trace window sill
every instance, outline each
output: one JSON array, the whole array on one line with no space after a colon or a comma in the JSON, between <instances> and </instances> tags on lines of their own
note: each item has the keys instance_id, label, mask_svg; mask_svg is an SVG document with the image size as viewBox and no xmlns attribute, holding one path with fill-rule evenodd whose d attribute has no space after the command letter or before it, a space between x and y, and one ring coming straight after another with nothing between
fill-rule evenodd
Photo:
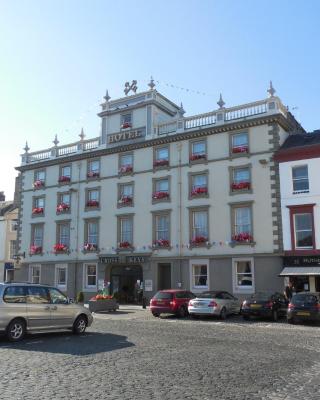
<instances>
[{"instance_id":1,"label":"window sill","mask_svg":"<svg viewBox=\"0 0 320 400\"><path fill-rule=\"evenodd\" d=\"M234 242L236 241L230 243L231 248L232 247L241 246L249 246L253 247L257 244L256 243L255 241L251 242Z\"/></svg>"},{"instance_id":2,"label":"window sill","mask_svg":"<svg viewBox=\"0 0 320 400\"><path fill-rule=\"evenodd\" d=\"M99 253L100 251L99 247L98 249L92 250L82 250L83 255L84 254Z\"/></svg>"},{"instance_id":3,"label":"window sill","mask_svg":"<svg viewBox=\"0 0 320 400\"><path fill-rule=\"evenodd\" d=\"M309 193L309 190L301 190L297 191L293 191L292 193L293 195L300 194L305 194Z\"/></svg>"},{"instance_id":4,"label":"window sill","mask_svg":"<svg viewBox=\"0 0 320 400\"><path fill-rule=\"evenodd\" d=\"M170 198L166 198L156 199L152 198L152 204L162 203L167 202L171 202L171 198L169 197Z\"/></svg>"},{"instance_id":5,"label":"window sill","mask_svg":"<svg viewBox=\"0 0 320 400\"><path fill-rule=\"evenodd\" d=\"M171 168L170 165L165 165L163 166L153 166L153 172L159 171L162 170L168 170L168 172Z\"/></svg>"},{"instance_id":6,"label":"window sill","mask_svg":"<svg viewBox=\"0 0 320 400\"><path fill-rule=\"evenodd\" d=\"M36 256L42 256L45 254L42 252L40 253L29 253L30 258L31 257Z\"/></svg>"},{"instance_id":7,"label":"window sill","mask_svg":"<svg viewBox=\"0 0 320 400\"><path fill-rule=\"evenodd\" d=\"M153 246L153 250L166 250L170 251L172 248L172 246Z\"/></svg>"},{"instance_id":8,"label":"window sill","mask_svg":"<svg viewBox=\"0 0 320 400\"><path fill-rule=\"evenodd\" d=\"M64 182L58 182L58 186L63 186L70 185L73 183L70 181L66 181Z\"/></svg>"},{"instance_id":9,"label":"window sill","mask_svg":"<svg viewBox=\"0 0 320 400\"><path fill-rule=\"evenodd\" d=\"M252 194L253 192L253 190L251 189L239 189L237 190L230 190L229 195L232 196L240 194Z\"/></svg>"},{"instance_id":10,"label":"window sill","mask_svg":"<svg viewBox=\"0 0 320 400\"><path fill-rule=\"evenodd\" d=\"M189 158L189 167L193 166L191 165L202 164L208 164L208 162L207 158L201 158L203 159L194 160L190 160Z\"/></svg>"},{"instance_id":11,"label":"window sill","mask_svg":"<svg viewBox=\"0 0 320 400\"><path fill-rule=\"evenodd\" d=\"M133 176L134 174L134 172L132 171L128 171L130 172L119 172L118 174L118 178L120 178L124 176Z\"/></svg>"},{"instance_id":12,"label":"window sill","mask_svg":"<svg viewBox=\"0 0 320 400\"><path fill-rule=\"evenodd\" d=\"M94 210L98 211L100 210L100 206L92 206L90 207L85 207L85 210L83 211L96 211Z\"/></svg>"},{"instance_id":13,"label":"window sill","mask_svg":"<svg viewBox=\"0 0 320 400\"><path fill-rule=\"evenodd\" d=\"M209 244L203 243L195 244L191 244L190 242L189 249L191 250L195 248L204 248L209 249L211 246L210 242Z\"/></svg>"},{"instance_id":14,"label":"window sill","mask_svg":"<svg viewBox=\"0 0 320 400\"><path fill-rule=\"evenodd\" d=\"M63 254L69 255L70 253L70 251L68 250L64 251L54 251L55 256L56 255Z\"/></svg>"},{"instance_id":15,"label":"window sill","mask_svg":"<svg viewBox=\"0 0 320 400\"><path fill-rule=\"evenodd\" d=\"M237 287L235 288L234 289L234 293L239 294L253 294L255 291L253 287Z\"/></svg>"},{"instance_id":16,"label":"window sill","mask_svg":"<svg viewBox=\"0 0 320 400\"><path fill-rule=\"evenodd\" d=\"M100 176L95 176L97 177L86 177L86 179L87 183L91 181L100 181L101 177L100 179Z\"/></svg>"},{"instance_id":17,"label":"window sill","mask_svg":"<svg viewBox=\"0 0 320 400\"><path fill-rule=\"evenodd\" d=\"M209 195L207 194L200 194L196 195L189 195L189 200L197 199L202 198L209 198Z\"/></svg>"},{"instance_id":18,"label":"window sill","mask_svg":"<svg viewBox=\"0 0 320 400\"><path fill-rule=\"evenodd\" d=\"M38 218L43 217L46 215L44 213L41 213L37 214L31 214L32 219L33 218Z\"/></svg>"},{"instance_id":19,"label":"window sill","mask_svg":"<svg viewBox=\"0 0 320 400\"><path fill-rule=\"evenodd\" d=\"M59 215L71 214L71 210L69 208L69 210L58 212L56 212L57 217Z\"/></svg>"},{"instance_id":20,"label":"window sill","mask_svg":"<svg viewBox=\"0 0 320 400\"><path fill-rule=\"evenodd\" d=\"M123 252L132 252L136 249L133 247L121 248L117 247L116 250L118 253Z\"/></svg>"},{"instance_id":21,"label":"window sill","mask_svg":"<svg viewBox=\"0 0 320 400\"><path fill-rule=\"evenodd\" d=\"M238 158L245 157L249 158L250 156L250 152L245 152L241 153L231 153L229 154L229 158L230 160Z\"/></svg>"},{"instance_id":22,"label":"window sill","mask_svg":"<svg viewBox=\"0 0 320 400\"><path fill-rule=\"evenodd\" d=\"M130 207L134 207L134 203L132 202L130 203L117 203L117 208Z\"/></svg>"}]
</instances>

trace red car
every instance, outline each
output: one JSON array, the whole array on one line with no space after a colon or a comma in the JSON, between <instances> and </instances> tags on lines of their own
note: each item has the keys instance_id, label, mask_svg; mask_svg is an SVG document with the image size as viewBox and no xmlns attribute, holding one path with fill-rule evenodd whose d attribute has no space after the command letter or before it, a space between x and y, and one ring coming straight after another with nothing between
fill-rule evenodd
<instances>
[{"instance_id":1,"label":"red car","mask_svg":"<svg viewBox=\"0 0 320 400\"><path fill-rule=\"evenodd\" d=\"M186 290L170 289L162 290L157 292L155 296L150 300L150 310L155 317L159 317L161 313L167 313L174 314L180 317L185 317L188 313L188 304L191 299L195 298L195 295L191 292Z\"/></svg>"}]
</instances>

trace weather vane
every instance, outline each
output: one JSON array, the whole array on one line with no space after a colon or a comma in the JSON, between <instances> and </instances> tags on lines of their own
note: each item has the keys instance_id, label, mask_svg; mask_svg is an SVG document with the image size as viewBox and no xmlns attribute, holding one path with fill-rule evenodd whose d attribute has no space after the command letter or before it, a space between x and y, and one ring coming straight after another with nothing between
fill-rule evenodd
<instances>
[{"instance_id":1,"label":"weather vane","mask_svg":"<svg viewBox=\"0 0 320 400\"><path fill-rule=\"evenodd\" d=\"M124 91L125 95L129 95L127 94L132 90L135 94L137 90L137 81L135 80L133 80L131 84L131 86L129 82L127 82L125 83L125 87Z\"/></svg>"}]
</instances>

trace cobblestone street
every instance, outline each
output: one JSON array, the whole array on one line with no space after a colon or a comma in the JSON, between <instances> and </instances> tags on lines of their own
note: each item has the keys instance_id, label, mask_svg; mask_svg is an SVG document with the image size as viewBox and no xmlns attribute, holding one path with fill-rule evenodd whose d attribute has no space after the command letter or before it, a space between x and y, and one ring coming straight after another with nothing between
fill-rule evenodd
<instances>
[{"instance_id":1,"label":"cobblestone street","mask_svg":"<svg viewBox=\"0 0 320 400\"><path fill-rule=\"evenodd\" d=\"M289 326L285 322L271 323L266 321L244 322L238 317L231 318L225 322L209 319L202 320L178 319L170 316L157 319L152 317L148 311L129 309L123 309L113 314L96 315L93 326L85 334L77 337L64 332L28 336L22 343L10 344L4 338L0 338L0 384L1 400L68 399L147 399L211 399L267 399L274 400L319 399L318 389L320 374L320 328L309 325Z\"/></svg>"}]
</instances>

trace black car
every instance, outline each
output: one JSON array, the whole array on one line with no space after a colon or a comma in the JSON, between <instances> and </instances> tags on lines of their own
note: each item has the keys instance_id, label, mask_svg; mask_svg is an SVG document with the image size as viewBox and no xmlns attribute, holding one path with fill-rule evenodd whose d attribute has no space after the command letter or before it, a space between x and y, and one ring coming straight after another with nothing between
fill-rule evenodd
<instances>
[{"instance_id":1,"label":"black car","mask_svg":"<svg viewBox=\"0 0 320 400\"><path fill-rule=\"evenodd\" d=\"M290 323L294 323L299 320L320 321L320 294L318 293L304 292L300 292L292 297L291 301L289 304L287 314L287 321Z\"/></svg>"},{"instance_id":2,"label":"black car","mask_svg":"<svg viewBox=\"0 0 320 400\"><path fill-rule=\"evenodd\" d=\"M245 320L249 320L251 316L259 317L263 317L271 319L274 321L277 321L279 317L286 317L288 302L282 294L276 292L274 293L258 293L254 294L249 298L242 303L241 312Z\"/></svg>"}]
</instances>

